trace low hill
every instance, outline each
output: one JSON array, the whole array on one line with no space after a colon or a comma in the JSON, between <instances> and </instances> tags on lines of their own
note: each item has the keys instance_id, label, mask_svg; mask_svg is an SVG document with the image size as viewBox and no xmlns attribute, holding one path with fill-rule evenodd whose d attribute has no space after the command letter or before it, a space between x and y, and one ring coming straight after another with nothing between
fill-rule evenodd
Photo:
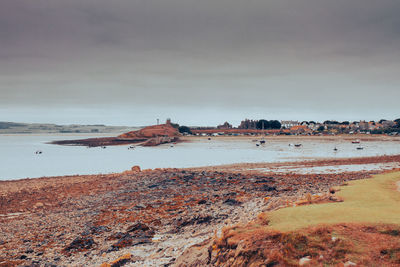
<instances>
[{"instance_id":1,"label":"low hill","mask_svg":"<svg viewBox=\"0 0 400 267\"><path fill-rule=\"evenodd\" d=\"M149 126L137 131L133 131L122 134L117 137L119 139L135 139L152 138L162 136L173 137L177 137L180 135L179 130L175 128L169 123L165 124L164 124Z\"/></svg>"},{"instance_id":2,"label":"low hill","mask_svg":"<svg viewBox=\"0 0 400 267\"><path fill-rule=\"evenodd\" d=\"M51 142L52 144L65 145L79 145L92 147L101 146L107 146L122 145L133 144L147 146L154 146L166 143L174 142L178 141L178 137L180 136L180 132L169 123L165 123L167 124L155 125L146 127L140 130L127 132L116 137L109 137L93 138L74 140L67 140L55 141Z\"/></svg>"}]
</instances>

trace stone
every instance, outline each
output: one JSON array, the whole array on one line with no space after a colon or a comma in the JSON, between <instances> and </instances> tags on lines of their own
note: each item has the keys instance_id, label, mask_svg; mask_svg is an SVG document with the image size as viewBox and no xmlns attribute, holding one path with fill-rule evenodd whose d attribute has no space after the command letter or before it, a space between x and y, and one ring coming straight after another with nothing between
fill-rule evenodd
<instances>
[{"instance_id":1,"label":"stone","mask_svg":"<svg viewBox=\"0 0 400 267\"><path fill-rule=\"evenodd\" d=\"M122 266L127 263L131 260L132 256L129 252L128 254L126 254L113 261L110 265L112 267L117 267Z\"/></svg>"},{"instance_id":2,"label":"stone","mask_svg":"<svg viewBox=\"0 0 400 267\"><path fill-rule=\"evenodd\" d=\"M65 248L64 249L65 252L78 251L87 250L85 249L90 249L95 243L92 237L85 236L83 237L78 237L74 240Z\"/></svg>"},{"instance_id":3,"label":"stone","mask_svg":"<svg viewBox=\"0 0 400 267\"><path fill-rule=\"evenodd\" d=\"M44 207L44 204L41 202L37 202L37 203L33 205L33 208L37 209L40 208Z\"/></svg>"},{"instance_id":4,"label":"stone","mask_svg":"<svg viewBox=\"0 0 400 267\"><path fill-rule=\"evenodd\" d=\"M357 266L357 264L353 262L349 261L348 260L345 264L344 262L344 267Z\"/></svg>"},{"instance_id":5,"label":"stone","mask_svg":"<svg viewBox=\"0 0 400 267\"><path fill-rule=\"evenodd\" d=\"M133 232L135 232L139 230L145 232L150 230L150 228L145 224L138 222L140 223L137 223L128 227L127 230L128 233Z\"/></svg>"},{"instance_id":6,"label":"stone","mask_svg":"<svg viewBox=\"0 0 400 267\"><path fill-rule=\"evenodd\" d=\"M243 203L234 199L229 198L227 199L222 203L233 206L237 205L241 205Z\"/></svg>"},{"instance_id":7,"label":"stone","mask_svg":"<svg viewBox=\"0 0 400 267\"><path fill-rule=\"evenodd\" d=\"M140 166L136 166L138 165L134 166L131 168L131 171L136 172L141 172L141 170Z\"/></svg>"},{"instance_id":8,"label":"stone","mask_svg":"<svg viewBox=\"0 0 400 267\"><path fill-rule=\"evenodd\" d=\"M184 227L190 225L197 225L211 222L213 218L212 216L208 215L196 215L191 218L185 220L181 220L183 219L177 221L177 226L180 227Z\"/></svg>"},{"instance_id":9,"label":"stone","mask_svg":"<svg viewBox=\"0 0 400 267\"><path fill-rule=\"evenodd\" d=\"M310 256L308 256L301 258L299 261L299 266L303 266L311 262L311 260Z\"/></svg>"}]
</instances>

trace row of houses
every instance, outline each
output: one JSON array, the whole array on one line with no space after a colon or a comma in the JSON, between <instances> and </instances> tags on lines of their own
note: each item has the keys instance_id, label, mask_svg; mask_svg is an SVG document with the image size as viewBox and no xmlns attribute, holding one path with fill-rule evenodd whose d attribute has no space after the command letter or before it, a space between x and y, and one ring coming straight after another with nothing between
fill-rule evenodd
<instances>
[{"instance_id":1,"label":"row of houses","mask_svg":"<svg viewBox=\"0 0 400 267\"><path fill-rule=\"evenodd\" d=\"M282 129L289 129L289 133L308 133L317 131L320 132L326 131L334 133L350 133L371 132L379 130L384 130L388 129L397 128L397 123L394 121L386 120L382 120L378 122L372 121L364 121L344 122L340 123L335 121L326 121L322 123L310 121L312 122L305 121L301 122L297 121L281 121Z\"/></svg>"},{"instance_id":2,"label":"row of houses","mask_svg":"<svg viewBox=\"0 0 400 267\"><path fill-rule=\"evenodd\" d=\"M216 127L191 128L193 134L203 135L241 135L245 134L249 135L268 134L288 134L286 135L295 134L295 135L302 134L333 134L350 133L348 134L357 133L388 133L395 128L399 128L397 122L398 121L380 120L379 122L369 121L342 122L332 121L324 121L323 123L311 121L305 121L301 122L293 120L280 121L281 125L281 129L262 129L256 124L260 121L247 119L241 122L240 127L234 128L230 123L226 122Z\"/></svg>"}]
</instances>

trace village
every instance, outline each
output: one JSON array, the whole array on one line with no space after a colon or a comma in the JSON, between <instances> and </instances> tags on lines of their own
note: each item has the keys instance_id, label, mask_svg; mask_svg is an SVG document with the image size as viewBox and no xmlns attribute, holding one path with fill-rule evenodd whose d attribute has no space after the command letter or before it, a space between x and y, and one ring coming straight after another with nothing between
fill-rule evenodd
<instances>
[{"instance_id":1,"label":"village","mask_svg":"<svg viewBox=\"0 0 400 267\"><path fill-rule=\"evenodd\" d=\"M244 119L238 127L233 127L230 123L226 122L216 127L181 127L179 131L185 135L210 136L218 136L227 135L231 136L248 135L257 135L261 134L270 135L323 135L352 134L384 134L394 136L399 135L400 131L400 119L392 120L381 120L377 122L373 121L363 121L365 120L351 122L347 121L341 122L328 120L323 122L307 121L299 121L291 120L281 121L273 120L269 121L265 120L254 120Z\"/></svg>"}]
</instances>

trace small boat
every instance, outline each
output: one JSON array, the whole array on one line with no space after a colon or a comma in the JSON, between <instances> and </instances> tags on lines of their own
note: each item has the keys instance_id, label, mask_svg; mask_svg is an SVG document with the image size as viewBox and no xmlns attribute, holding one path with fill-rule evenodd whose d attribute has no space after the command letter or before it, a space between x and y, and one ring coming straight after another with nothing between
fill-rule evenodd
<instances>
[{"instance_id":1,"label":"small boat","mask_svg":"<svg viewBox=\"0 0 400 267\"><path fill-rule=\"evenodd\" d=\"M102 146L102 149L106 149L106 146Z\"/></svg>"},{"instance_id":2,"label":"small boat","mask_svg":"<svg viewBox=\"0 0 400 267\"><path fill-rule=\"evenodd\" d=\"M42 154L42 151L40 150L38 150L34 153L37 154Z\"/></svg>"},{"instance_id":3,"label":"small boat","mask_svg":"<svg viewBox=\"0 0 400 267\"><path fill-rule=\"evenodd\" d=\"M257 147L261 145L260 144L256 144Z\"/></svg>"},{"instance_id":4,"label":"small boat","mask_svg":"<svg viewBox=\"0 0 400 267\"><path fill-rule=\"evenodd\" d=\"M132 146L132 145L127 148L129 149L135 149L135 146Z\"/></svg>"},{"instance_id":5,"label":"small boat","mask_svg":"<svg viewBox=\"0 0 400 267\"><path fill-rule=\"evenodd\" d=\"M301 144L294 144L295 147L301 147L303 145Z\"/></svg>"},{"instance_id":6,"label":"small boat","mask_svg":"<svg viewBox=\"0 0 400 267\"><path fill-rule=\"evenodd\" d=\"M359 144L360 142L360 140L358 138L357 140L353 140L352 143L355 144Z\"/></svg>"},{"instance_id":7,"label":"small boat","mask_svg":"<svg viewBox=\"0 0 400 267\"><path fill-rule=\"evenodd\" d=\"M338 151L337 147L333 147L335 148L333 149L335 152Z\"/></svg>"},{"instance_id":8,"label":"small boat","mask_svg":"<svg viewBox=\"0 0 400 267\"><path fill-rule=\"evenodd\" d=\"M360 146L356 148L358 149L356 150L363 150L364 148Z\"/></svg>"}]
</instances>

